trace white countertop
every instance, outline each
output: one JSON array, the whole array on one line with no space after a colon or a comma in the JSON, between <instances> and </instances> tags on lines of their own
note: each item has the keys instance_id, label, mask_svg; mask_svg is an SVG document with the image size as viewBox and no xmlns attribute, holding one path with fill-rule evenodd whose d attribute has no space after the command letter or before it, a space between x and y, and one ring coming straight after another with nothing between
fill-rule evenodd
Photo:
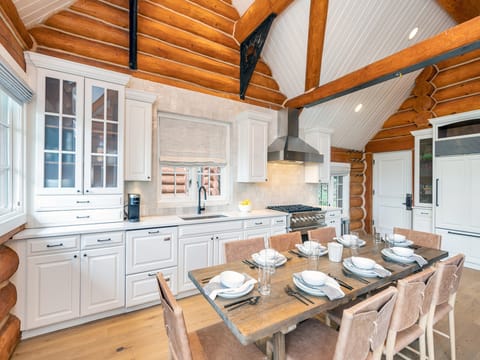
<instances>
[{"instance_id":1,"label":"white countertop","mask_svg":"<svg viewBox=\"0 0 480 360\"><path fill-rule=\"evenodd\" d=\"M157 227L162 227L188 225L239 220L243 220L251 218L257 218L288 215L287 213L266 209L254 210L247 213L237 211L235 212L203 213L201 216L207 217L210 215L225 215L224 217L214 218L202 218L191 220L183 220L182 217L189 217L200 216L196 214L170 215L162 216L153 216L141 217L140 222L127 222L129 221L83 225L65 226L38 228L28 228L14 235L13 240L20 240L34 238L69 235L70 234L82 234L102 232L123 231L133 230Z\"/></svg>"}]
</instances>

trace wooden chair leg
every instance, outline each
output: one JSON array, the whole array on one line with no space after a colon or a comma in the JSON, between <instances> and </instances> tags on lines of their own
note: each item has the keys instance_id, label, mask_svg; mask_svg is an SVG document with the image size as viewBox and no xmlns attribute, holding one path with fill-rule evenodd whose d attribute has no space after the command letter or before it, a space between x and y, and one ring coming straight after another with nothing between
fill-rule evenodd
<instances>
[{"instance_id":1,"label":"wooden chair leg","mask_svg":"<svg viewBox=\"0 0 480 360\"><path fill-rule=\"evenodd\" d=\"M449 313L449 333L451 352L451 358L452 360L456 360L456 350L455 345L456 347L455 340L455 326L454 313L454 309L452 309Z\"/></svg>"}]
</instances>

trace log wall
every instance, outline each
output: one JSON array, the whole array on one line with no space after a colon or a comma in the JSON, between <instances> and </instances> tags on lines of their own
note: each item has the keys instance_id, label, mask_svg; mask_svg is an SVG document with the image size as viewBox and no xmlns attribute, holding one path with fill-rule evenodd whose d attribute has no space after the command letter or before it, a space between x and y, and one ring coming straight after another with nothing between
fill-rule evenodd
<instances>
[{"instance_id":1,"label":"log wall","mask_svg":"<svg viewBox=\"0 0 480 360\"><path fill-rule=\"evenodd\" d=\"M372 216L372 174L371 169L373 153L406 150L414 150L414 138L409 132L430 127L428 119L463 112L480 109L480 50L476 50L454 58L449 59L424 69L417 78L410 95L393 115L386 119L381 129L368 143L365 148L367 164L364 174L367 182L365 209L365 230L370 233Z\"/></svg>"},{"instance_id":2,"label":"log wall","mask_svg":"<svg viewBox=\"0 0 480 360\"><path fill-rule=\"evenodd\" d=\"M11 249L3 244L8 240L17 232L24 228L22 227L1 236L0 237L0 359L7 359L12 355L14 350L20 339L20 320L10 312L16 303L17 299L17 294L15 286L9 280L17 270L19 263L18 255Z\"/></svg>"}]
</instances>

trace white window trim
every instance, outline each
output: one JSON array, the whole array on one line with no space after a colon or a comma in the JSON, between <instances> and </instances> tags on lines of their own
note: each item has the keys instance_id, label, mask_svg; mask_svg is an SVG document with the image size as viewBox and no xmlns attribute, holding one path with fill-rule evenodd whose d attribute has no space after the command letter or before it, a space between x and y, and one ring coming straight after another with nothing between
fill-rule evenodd
<instances>
[{"instance_id":1,"label":"white window trim","mask_svg":"<svg viewBox=\"0 0 480 360\"><path fill-rule=\"evenodd\" d=\"M20 105L18 109L20 112L18 121L12 121L12 139L11 143L12 149L12 200L12 211L11 211L0 216L0 235L4 234L26 223L25 195L26 183L26 177L24 172L26 168L25 163L26 130L25 132L26 117L25 119L26 109L25 105ZM15 113L10 116L15 116Z\"/></svg>"},{"instance_id":2,"label":"white window trim","mask_svg":"<svg viewBox=\"0 0 480 360\"><path fill-rule=\"evenodd\" d=\"M227 150L226 155L227 164L222 167L221 182L221 186L223 190L223 195L221 196L209 197L207 194L207 200L203 201L203 193L202 196L202 202L207 206L214 206L227 205L231 203L231 183L230 154L231 150L230 145L230 135L231 131L230 124L226 122L199 118L195 118L195 121L199 122L212 123L212 122L223 123L227 128L227 138L226 142ZM198 187L196 174L192 174L192 183L189 197L175 198L163 195L163 197L161 191L161 176L155 176L158 180L156 185L157 203L157 208L173 208L194 207L198 205ZM186 119L191 121L193 117L177 114L173 114L169 113L168 115L179 119L179 121ZM157 140L157 156L156 156L158 167L158 175L160 174L161 167L163 166L159 161L159 155L160 147ZM191 168L194 167L199 167L202 165L186 165L185 167ZM159 112L157 115L157 120L166 113ZM164 164L167 166L176 166L180 167L184 165L180 164L175 165L171 164ZM206 164L203 166L217 166L210 164ZM160 126L158 126L158 131L161 131ZM157 133L157 139L159 138Z\"/></svg>"}]
</instances>

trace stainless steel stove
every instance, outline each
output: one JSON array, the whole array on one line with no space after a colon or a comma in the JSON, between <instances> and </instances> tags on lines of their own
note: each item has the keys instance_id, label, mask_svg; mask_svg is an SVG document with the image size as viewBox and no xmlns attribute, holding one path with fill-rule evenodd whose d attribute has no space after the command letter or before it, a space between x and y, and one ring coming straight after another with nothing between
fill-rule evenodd
<instances>
[{"instance_id":1,"label":"stainless steel stove","mask_svg":"<svg viewBox=\"0 0 480 360\"><path fill-rule=\"evenodd\" d=\"M289 213L289 232L294 231L300 231L302 235L306 235L308 230L326 226L325 219L325 211L318 207L309 206L305 205L296 204L292 205L285 205L269 206L266 208L270 209Z\"/></svg>"}]
</instances>

